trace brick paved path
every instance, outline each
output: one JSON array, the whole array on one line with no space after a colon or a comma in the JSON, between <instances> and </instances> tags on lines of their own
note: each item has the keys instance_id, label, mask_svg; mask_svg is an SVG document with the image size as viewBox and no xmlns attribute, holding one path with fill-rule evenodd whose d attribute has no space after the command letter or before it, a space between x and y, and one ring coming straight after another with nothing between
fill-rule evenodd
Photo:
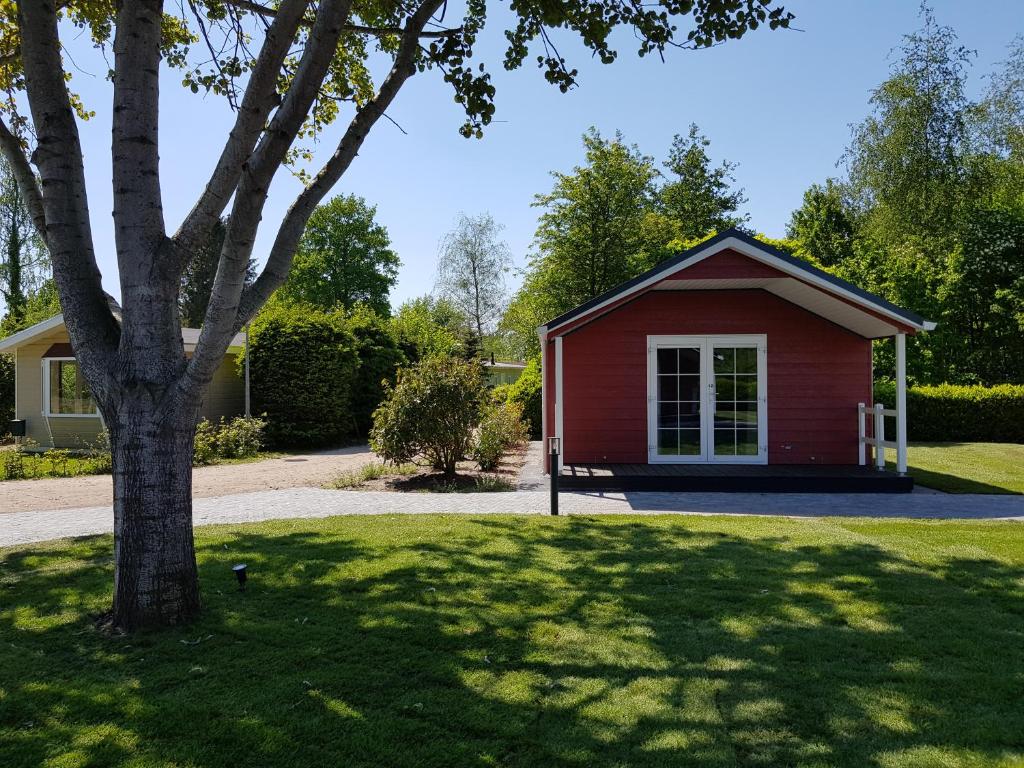
<instances>
[{"instance_id":1,"label":"brick paved path","mask_svg":"<svg viewBox=\"0 0 1024 768\"><path fill-rule=\"evenodd\" d=\"M559 503L563 514L653 514L657 513L786 515L798 517L857 516L913 518L1024 519L1024 496L917 494L826 494L618 493L600 494L564 493ZM197 499L194 504L195 524L240 523L277 519L316 518L340 515L442 513L467 514L547 514L548 494L544 491L442 494L348 491L337 491L315 488L293 488ZM112 512L109 505L55 510L19 512L0 515L0 547L58 538L111 532Z\"/></svg>"}]
</instances>

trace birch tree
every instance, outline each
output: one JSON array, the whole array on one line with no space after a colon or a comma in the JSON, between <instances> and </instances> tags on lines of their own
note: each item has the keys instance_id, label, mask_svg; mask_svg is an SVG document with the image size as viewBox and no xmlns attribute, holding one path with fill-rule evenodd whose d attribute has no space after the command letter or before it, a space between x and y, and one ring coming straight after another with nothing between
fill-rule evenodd
<instances>
[{"instance_id":1,"label":"birch tree","mask_svg":"<svg viewBox=\"0 0 1024 768\"><path fill-rule=\"evenodd\" d=\"M493 331L506 303L505 274L511 269L512 261L509 247L500 237L501 227L488 212L471 217L463 213L458 216L455 228L444 237L440 248L437 279L435 289L438 294L452 302L459 310L480 342Z\"/></svg>"},{"instance_id":2,"label":"birch tree","mask_svg":"<svg viewBox=\"0 0 1024 768\"><path fill-rule=\"evenodd\" d=\"M456 12L443 0L193 0L177 3L154 0L33 0L0 4L0 85L9 95L1 104L0 145L50 255L67 327L79 363L110 432L113 455L115 569L111 625L126 630L188 621L201 609L192 529L191 460L194 429L202 397L234 334L285 279L308 216L352 165L365 139L412 77L439 73L467 114L461 133L479 137L494 114L494 88L485 63L474 58L474 47L492 6L484 0L467 0ZM616 27L627 28L616 40L637 40L638 53L662 55L672 47L704 48L760 27L787 27L791 17L775 0L659 0L655 3L515 0L501 66L516 70L532 55L548 81L565 92L576 84L576 71L558 52L556 38L576 37L600 62L611 63L617 55L611 40ZM103 290L93 242L84 160L77 124L95 105L85 105L69 88L62 38L79 34L86 27L95 44L110 48L112 212L122 312L116 317ZM165 220L159 162L160 67L180 67L184 84L194 91L223 97L233 111L233 122L211 174L199 187L193 208L175 228ZM189 358L181 341L178 296L182 269L222 215L227 217L225 237L198 344ZM306 172L306 184L280 219L261 222L275 231L267 253L252 254L271 183L284 165L305 158L313 136L335 148L323 166ZM255 280L246 286L246 268L253 254L264 266Z\"/></svg>"}]
</instances>

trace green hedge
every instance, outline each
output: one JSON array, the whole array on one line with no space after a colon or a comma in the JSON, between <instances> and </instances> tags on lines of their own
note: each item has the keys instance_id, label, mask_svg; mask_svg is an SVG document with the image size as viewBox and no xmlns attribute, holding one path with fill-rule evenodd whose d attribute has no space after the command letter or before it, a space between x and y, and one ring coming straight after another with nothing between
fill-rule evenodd
<instances>
[{"instance_id":1,"label":"green hedge","mask_svg":"<svg viewBox=\"0 0 1024 768\"><path fill-rule=\"evenodd\" d=\"M530 439L537 440L542 439L542 378L539 358L531 359L520 376L513 384L509 385L507 392L508 402L520 404L522 410L522 416L528 423Z\"/></svg>"},{"instance_id":2,"label":"green hedge","mask_svg":"<svg viewBox=\"0 0 1024 768\"><path fill-rule=\"evenodd\" d=\"M935 386L917 386L908 388L907 399L908 436L911 441L938 442L972 441L989 442L1024 443L1024 385L972 386L944 384ZM895 407L895 385L891 383L878 383L875 387L875 399L888 407Z\"/></svg>"},{"instance_id":3,"label":"green hedge","mask_svg":"<svg viewBox=\"0 0 1024 768\"><path fill-rule=\"evenodd\" d=\"M253 412L265 416L267 441L274 447L314 447L338 444L354 431L352 404L359 365L357 343L342 312L328 313L307 306L298 311L293 307L282 305L268 308L259 314L252 324L250 344Z\"/></svg>"}]
</instances>

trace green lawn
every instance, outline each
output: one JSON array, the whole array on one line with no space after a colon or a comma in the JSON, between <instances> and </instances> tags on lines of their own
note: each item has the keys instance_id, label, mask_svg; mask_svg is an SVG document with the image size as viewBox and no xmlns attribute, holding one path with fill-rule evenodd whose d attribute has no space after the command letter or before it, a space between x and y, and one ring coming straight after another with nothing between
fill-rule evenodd
<instances>
[{"instance_id":1,"label":"green lawn","mask_svg":"<svg viewBox=\"0 0 1024 768\"><path fill-rule=\"evenodd\" d=\"M1024 493L1024 444L982 443L973 443L912 443L908 448L908 463L911 474L920 485L952 493Z\"/></svg>"},{"instance_id":2,"label":"green lawn","mask_svg":"<svg viewBox=\"0 0 1024 768\"><path fill-rule=\"evenodd\" d=\"M112 544L109 536L0 551L0 766L330 767L371 766L1020 766L1024 756L1024 526L1010 523L696 517L395 517L344 518L200 529L197 542L206 607L202 621L188 628L133 637L105 636L91 622L110 600ZM229 567L240 561L250 565L249 591L238 593Z\"/></svg>"}]
</instances>

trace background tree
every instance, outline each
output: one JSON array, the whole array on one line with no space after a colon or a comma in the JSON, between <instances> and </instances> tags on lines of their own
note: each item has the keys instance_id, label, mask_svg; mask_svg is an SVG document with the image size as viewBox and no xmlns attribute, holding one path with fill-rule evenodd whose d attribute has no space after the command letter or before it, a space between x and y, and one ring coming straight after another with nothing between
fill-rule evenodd
<instances>
[{"instance_id":1,"label":"background tree","mask_svg":"<svg viewBox=\"0 0 1024 768\"><path fill-rule=\"evenodd\" d=\"M488 213L471 216L461 213L457 216L455 228L445 235L440 246L435 290L438 295L448 300L466 319L467 324L480 343L491 334L506 304L505 274L511 269L512 259L508 246L500 237L502 226Z\"/></svg>"},{"instance_id":2,"label":"background tree","mask_svg":"<svg viewBox=\"0 0 1024 768\"><path fill-rule=\"evenodd\" d=\"M227 230L225 221L219 219L214 223L206 240L198 245L183 271L181 277L178 303L181 316L181 322L184 327L199 328L202 324L206 315ZM252 283L256 275L255 259L250 259L246 271L245 280L247 285Z\"/></svg>"},{"instance_id":3,"label":"background tree","mask_svg":"<svg viewBox=\"0 0 1024 768\"><path fill-rule=\"evenodd\" d=\"M330 310L341 307L349 310L357 304L365 304L381 315L390 315L389 294L396 281L401 261L391 248L391 242L386 228L375 221L376 208L368 205L363 198L353 195L335 196L315 209L306 226L287 279L279 290L281 296Z\"/></svg>"},{"instance_id":4,"label":"background tree","mask_svg":"<svg viewBox=\"0 0 1024 768\"><path fill-rule=\"evenodd\" d=\"M638 147L626 144L621 134L607 141L593 127L583 137L586 163L569 173L552 172L555 182L551 192L535 196L534 205L543 209L535 236L536 254L530 259L528 270L544 273L544 290L549 291L558 306L568 309L628 279L635 273L637 255L641 248L639 233L645 214L654 207L656 172L651 158L641 153Z\"/></svg>"},{"instance_id":5,"label":"background tree","mask_svg":"<svg viewBox=\"0 0 1024 768\"><path fill-rule=\"evenodd\" d=\"M24 327L24 316L29 295L38 288L49 272L49 264L45 248L37 232L9 163L0 155L0 295L5 305L4 320L8 334Z\"/></svg>"},{"instance_id":6,"label":"background tree","mask_svg":"<svg viewBox=\"0 0 1024 768\"><path fill-rule=\"evenodd\" d=\"M844 155L847 177L811 187L791 220L788 234L836 273L939 322L937 330L911 338L907 372L920 383L995 383L1024 380L1024 359L1018 340L1024 330L1024 286L1018 276L1024 263L1021 236L1024 226L1024 164L1014 145L1016 125L1024 124L1020 95L1013 92L1021 77L1021 40L1014 41L1008 61L990 79L990 87L980 102L970 100L968 74L973 55L959 44L955 31L938 23L929 7L922 7L922 28L906 36L888 79L872 92L870 116L854 127L850 146ZM876 344L876 372L892 371L894 363L891 346Z\"/></svg>"},{"instance_id":7,"label":"background tree","mask_svg":"<svg viewBox=\"0 0 1024 768\"><path fill-rule=\"evenodd\" d=\"M461 355L463 350L464 319L459 310L447 299L425 296L405 301L391 319L391 330L405 356L412 362L434 355Z\"/></svg>"},{"instance_id":8,"label":"background tree","mask_svg":"<svg viewBox=\"0 0 1024 768\"><path fill-rule=\"evenodd\" d=\"M69 335L82 371L109 430L112 445L115 566L112 624L124 629L186 621L197 614L200 604L192 529L191 458L200 402L233 336L285 280L308 217L349 168L366 137L412 75L439 69L467 114L461 133L479 136L493 117L495 90L485 66L474 60L474 45L488 15L485 0L468 2L459 27L444 28L443 0L416 0L412 3L288 0L272 3L202 0L180 5L153 0L119 3L40 0L13 4L0 19L0 50L13 53L0 60L0 86L9 94L0 107L0 143L51 258ZM567 91L576 74L550 47L549 30L575 34L602 62L614 61L611 33L621 25L630 29L641 53L663 54L668 46L704 47L742 36L751 27L787 27L792 16L769 0L664 2L661 12L620 0L598 5L581 0L559 3L525 0L514 5L503 64L508 70L521 66L537 40L549 53L539 61L548 81ZM86 26L96 46L110 45L112 210L122 310L120 321L111 314L94 253L83 155L76 122L89 116L86 106L68 90L61 35L78 34ZM226 98L235 118L215 167L178 230L169 234L162 206L159 127L161 65L180 68L185 86ZM339 119L338 144L323 166L306 173L307 183L279 222L263 269L250 286L245 278L271 184L280 167L303 156L303 142ZM178 302L182 272L227 211L226 233L200 337L191 357L183 349Z\"/></svg>"},{"instance_id":9,"label":"background tree","mask_svg":"<svg viewBox=\"0 0 1024 768\"><path fill-rule=\"evenodd\" d=\"M719 166L713 167L707 151L711 140L701 134L697 124L691 124L687 136L676 135L673 140L668 159L664 164L668 181L661 187L658 195L662 210L680 226L679 236L685 239L692 239L740 225L748 220L748 215L738 215L738 210L746 201L742 189L733 189L735 164L724 160Z\"/></svg>"},{"instance_id":10,"label":"background tree","mask_svg":"<svg viewBox=\"0 0 1024 768\"><path fill-rule=\"evenodd\" d=\"M856 235L855 214L846 198L846 193L841 182L829 177L823 185L814 184L804 192L802 206L792 213L787 229L787 237L798 241L807 252L814 255L823 266L832 266L852 258L854 240Z\"/></svg>"}]
</instances>

